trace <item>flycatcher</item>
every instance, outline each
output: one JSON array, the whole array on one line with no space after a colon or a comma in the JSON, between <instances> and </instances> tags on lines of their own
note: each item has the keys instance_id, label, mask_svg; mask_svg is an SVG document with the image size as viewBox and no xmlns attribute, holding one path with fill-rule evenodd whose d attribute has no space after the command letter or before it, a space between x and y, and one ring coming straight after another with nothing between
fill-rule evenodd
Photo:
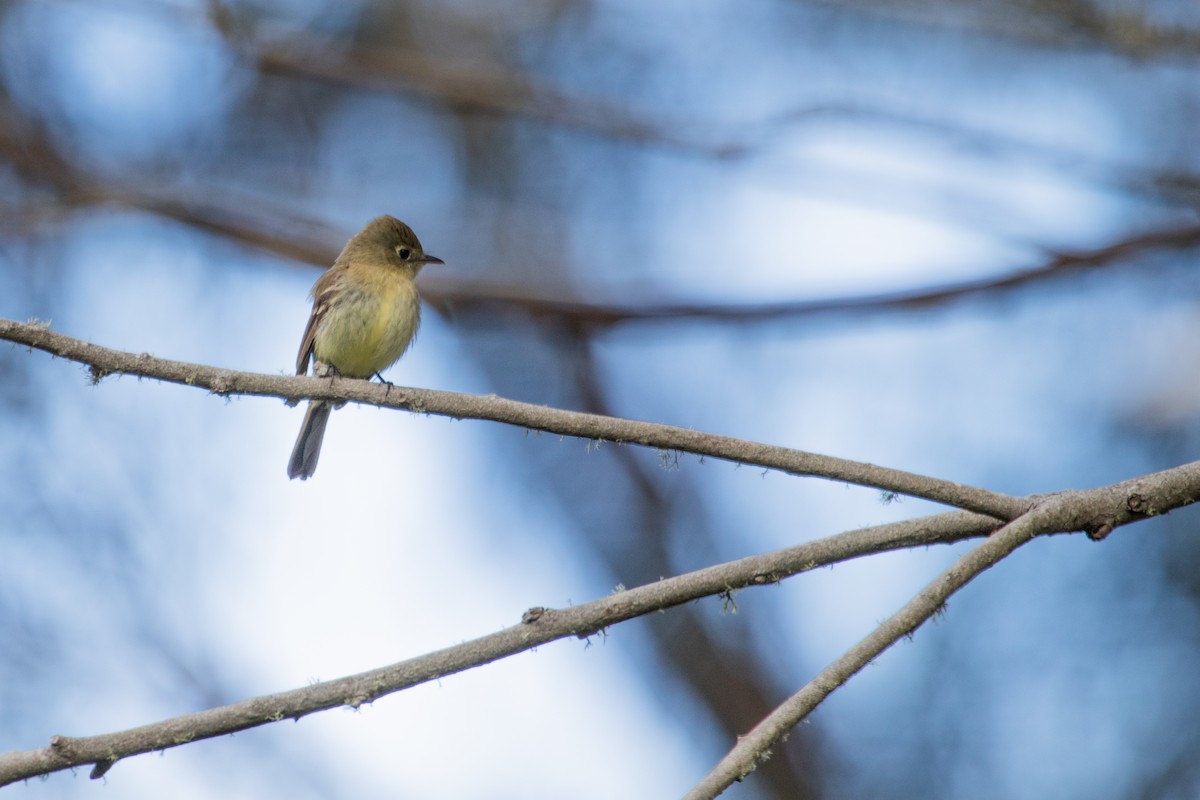
<instances>
[{"instance_id":1,"label":"flycatcher","mask_svg":"<svg viewBox=\"0 0 1200 800\"><path fill-rule=\"evenodd\" d=\"M414 279L426 263L444 264L440 258L426 254L412 229L398 219L385 215L372 220L363 230L351 238L333 264L316 282L311 291L313 307L299 350L296 367L297 375L305 375L311 358L314 376L369 379L395 363L410 346L420 322L420 302ZM288 477L306 479L314 474L330 412L345 403L311 400L288 466Z\"/></svg>"}]
</instances>

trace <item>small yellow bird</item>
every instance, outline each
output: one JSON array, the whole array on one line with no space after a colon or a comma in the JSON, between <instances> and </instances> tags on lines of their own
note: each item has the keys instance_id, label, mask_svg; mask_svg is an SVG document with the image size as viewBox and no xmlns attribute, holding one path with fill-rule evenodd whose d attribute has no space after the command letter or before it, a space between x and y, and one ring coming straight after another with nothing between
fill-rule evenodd
<instances>
[{"instance_id":1,"label":"small yellow bird","mask_svg":"<svg viewBox=\"0 0 1200 800\"><path fill-rule=\"evenodd\" d=\"M398 219L385 215L374 219L348 242L331 267L319 277L312 289L313 306L298 353L296 375L306 375L310 358L313 362L313 375L319 377L340 376L369 379L395 363L410 346L420 323L420 301L414 280L425 263L443 264L443 260L425 253L413 230ZM306 479L314 474L330 412L344 404L321 400L311 400L288 465L288 477Z\"/></svg>"}]
</instances>

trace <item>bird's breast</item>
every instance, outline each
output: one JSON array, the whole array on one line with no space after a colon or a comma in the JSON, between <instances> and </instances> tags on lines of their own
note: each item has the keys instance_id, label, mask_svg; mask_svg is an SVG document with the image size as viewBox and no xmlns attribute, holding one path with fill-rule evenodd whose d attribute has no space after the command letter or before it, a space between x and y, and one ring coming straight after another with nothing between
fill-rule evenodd
<instances>
[{"instance_id":1,"label":"bird's breast","mask_svg":"<svg viewBox=\"0 0 1200 800\"><path fill-rule=\"evenodd\" d=\"M318 360L331 364L347 377L367 378L385 369L401 357L413 340L419 324L420 303L415 285L409 276L389 270L372 270L366 281L357 276L342 286L341 295L328 311L317 332L314 343L314 354Z\"/></svg>"}]
</instances>

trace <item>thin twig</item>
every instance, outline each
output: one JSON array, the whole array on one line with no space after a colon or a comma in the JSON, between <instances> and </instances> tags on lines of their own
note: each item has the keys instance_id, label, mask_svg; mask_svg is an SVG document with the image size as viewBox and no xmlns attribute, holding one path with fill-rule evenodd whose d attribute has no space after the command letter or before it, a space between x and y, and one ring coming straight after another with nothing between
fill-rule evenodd
<instances>
[{"instance_id":1,"label":"thin twig","mask_svg":"<svg viewBox=\"0 0 1200 800\"><path fill-rule=\"evenodd\" d=\"M109 349L54 332L42 323L22 323L0 319L0 337L88 365L95 381L112 374L128 374L207 389L222 396L245 395L278 397L292 402L310 398L341 400L440 416L490 420L530 429L587 439L636 444L671 451L685 452L752 466L878 488L1008 520L1026 511L1026 500L965 485L865 463L662 424L568 411L501 398L405 387L383 386L360 380L279 376L237 371Z\"/></svg>"},{"instance_id":2,"label":"thin twig","mask_svg":"<svg viewBox=\"0 0 1200 800\"><path fill-rule=\"evenodd\" d=\"M1067 491L1039 497L1031 510L1003 526L937 577L904 606L817 675L739 740L724 758L685 796L685 800L711 800L755 769L770 754L771 748L818 706L830 694L899 640L914 633L923 623L943 609L948 599L965 585L1031 539L1049 532L1084 529L1095 539L1104 538L1117 526L1192 503L1200 496L1200 461L1173 469L1089 491Z\"/></svg>"},{"instance_id":3,"label":"thin twig","mask_svg":"<svg viewBox=\"0 0 1200 800\"><path fill-rule=\"evenodd\" d=\"M391 693L571 636L585 638L616 623L705 597L721 595L743 587L773 583L802 572L875 553L939 543L950 543L987 534L1000 523L985 516L958 511L849 532L767 554L753 556L623 591L589 603L560 610L537 608L526 612L521 623L497 633L371 671L177 717L120 732L80 738L55 736L45 749L0 754L0 786L79 765L99 764L101 774L119 759L231 733L340 706L357 707Z\"/></svg>"},{"instance_id":4,"label":"thin twig","mask_svg":"<svg viewBox=\"0 0 1200 800\"><path fill-rule=\"evenodd\" d=\"M733 783L741 780L771 755L771 749L828 696L900 639L911 634L942 607L951 595L979 574L1036 536L1038 529L1031 513L1009 523L954 563L897 612L824 669L801 689L744 735L712 771L685 796L685 800L713 800Z\"/></svg>"}]
</instances>

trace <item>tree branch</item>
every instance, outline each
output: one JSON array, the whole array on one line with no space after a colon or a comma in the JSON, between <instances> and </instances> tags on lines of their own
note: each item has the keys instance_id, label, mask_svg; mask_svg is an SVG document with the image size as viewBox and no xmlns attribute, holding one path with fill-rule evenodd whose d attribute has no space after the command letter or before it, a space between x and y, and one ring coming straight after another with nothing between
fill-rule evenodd
<instances>
[{"instance_id":1,"label":"tree branch","mask_svg":"<svg viewBox=\"0 0 1200 800\"><path fill-rule=\"evenodd\" d=\"M844 653L745 735L699 784L685 796L685 800L711 800L719 795L734 782L742 779L770 756L771 748L833 692L901 638L910 635L943 607L950 596L979 574L1037 535L1036 517L1031 513L1009 523L957 561L928 585L896 613Z\"/></svg>"},{"instance_id":2,"label":"tree branch","mask_svg":"<svg viewBox=\"0 0 1200 800\"><path fill-rule=\"evenodd\" d=\"M207 389L222 396L242 395L278 397L293 402L310 398L347 401L440 416L489 420L531 429L592 440L634 444L716 458L737 463L865 486L925 499L1006 520L1019 516L1029 507L1026 500L965 485L870 464L667 425L568 411L501 398L376 384L363 380L278 376L236 371L109 349L54 332L42 323L21 323L0 318L0 337L88 365L96 382L111 374L128 374Z\"/></svg>"},{"instance_id":3,"label":"tree branch","mask_svg":"<svg viewBox=\"0 0 1200 800\"><path fill-rule=\"evenodd\" d=\"M1147 253L1200 247L1200 225L1172 225L1128 235L1094 248L1046 253L1045 261L1001 275L873 295L842 296L818 300L759 303L724 303L673 301L631 303L617 298L605 299L601 287L590 287L586 295L569 293L567 289L533 292L523 286L458 281L447 275L422 277L422 294L433 307L461 312L518 309L530 316L563 319L598 329L632 322L657 323L691 320L722 324L742 324L819 316L924 310L1040 283L1068 274L1108 267ZM53 139L40 121L27 117L17 108L0 100L0 156L12 162L21 176L49 183L68 205L112 204L153 214L252 247L316 266L331 264L338 251L326 243L347 238L323 223L249 201L229 203L229 186L214 191L192 186L184 197L128 182L121 183L78 166L54 148ZM804 115L851 113L849 109L823 108L794 112L774 124L783 125ZM1174 176L1158 175L1154 182L1193 189L1196 178L1187 174ZM0 226L18 216L17 209L5 209Z\"/></svg>"},{"instance_id":4,"label":"tree branch","mask_svg":"<svg viewBox=\"0 0 1200 800\"><path fill-rule=\"evenodd\" d=\"M374 670L286 692L264 696L115 733L77 738L54 736L47 748L0 754L0 786L84 764L95 764L92 777L99 777L121 758L177 746L339 706L357 707L391 693L570 636L587 637L616 623L708 596L721 595L746 586L770 584L805 571L878 552L955 541L988 534L1001 523L986 516L957 511L919 519L881 525L695 571L562 610L535 608L526 612L520 624L488 636ZM765 751L752 748L776 742L791 725L899 637L912 632L958 588L1031 537L1083 529L1100 539L1114 528L1194 502L1200 495L1200 461L1098 489L1042 495L1031 511L964 557L900 612L848 652L755 729L750 745L737 751L736 768L726 768L697 796L705 798L750 770Z\"/></svg>"},{"instance_id":5,"label":"tree branch","mask_svg":"<svg viewBox=\"0 0 1200 800\"><path fill-rule=\"evenodd\" d=\"M633 322L658 323L692 320L721 324L744 324L819 316L925 310L1032 285L1069 274L1112 266L1145 253L1200 247L1200 225L1171 225L1126 236L1091 249L1048 252L1043 262L1004 274L979 279L871 295L842 296L819 300L746 303L691 302L667 299L657 302L630 303L615 297L606 300L600 287L591 287L584 297L566 290L530 292L528 287L458 281L447 275L423 277L422 294L433 307L461 312L518 309L529 316L565 319L597 329ZM25 116L16 106L0 101L0 155L13 163L21 176L50 183L67 205L113 204L170 219L199 230L319 267L330 264L338 252L326 243L346 238L322 223L252 202L229 203L229 187L206 191L201 187L190 187L187 198L103 176L77 165L54 148L53 139L40 121ZM1155 183L1194 188L1194 176L1157 176ZM826 108L793 113L775 124L784 124L803 114L846 113L845 109ZM5 209L0 225L19 216L15 209Z\"/></svg>"},{"instance_id":6,"label":"tree branch","mask_svg":"<svg viewBox=\"0 0 1200 800\"><path fill-rule=\"evenodd\" d=\"M694 320L716 323L769 322L834 314L916 311L946 307L961 301L990 296L1072 274L1110 266L1146 253L1200 247L1200 225L1166 227L1122 238L1092 249L1052 252L1042 263L1005 274L880 294L835 297L817 300L789 300L765 303L691 303L674 301L633 303L623 300L595 300L603 293L589 288L589 297L531 293L526 286L463 284L443 275L427 280L425 294L434 307L474 311L517 307L532 316L563 318L594 327L608 327L630 322L655 323Z\"/></svg>"},{"instance_id":7,"label":"tree branch","mask_svg":"<svg viewBox=\"0 0 1200 800\"><path fill-rule=\"evenodd\" d=\"M1093 539L1104 539L1115 527L1190 504L1200 498L1200 461L1089 491L1066 491L1040 496L1028 512L1009 522L953 564L887 620L843 654L740 739L710 773L685 796L685 800L708 800L719 795L734 782L742 779L770 755L770 749L832 693L902 637L910 636L926 621L941 610L954 593L1022 545L1040 535L1071 530L1086 530Z\"/></svg>"},{"instance_id":8,"label":"tree branch","mask_svg":"<svg viewBox=\"0 0 1200 800\"><path fill-rule=\"evenodd\" d=\"M48 748L0 754L0 785L85 764L97 764L92 777L99 777L119 759L231 733L340 706L356 707L392 693L568 637L585 638L614 624L655 611L748 586L770 584L805 571L878 552L957 541L986 534L1001 523L986 516L958 511L849 532L766 554L753 556L623 591L589 603L560 610L537 608L527 611L519 625L465 643L355 675L194 713L115 733L79 738L52 736Z\"/></svg>"}]
</instances>

